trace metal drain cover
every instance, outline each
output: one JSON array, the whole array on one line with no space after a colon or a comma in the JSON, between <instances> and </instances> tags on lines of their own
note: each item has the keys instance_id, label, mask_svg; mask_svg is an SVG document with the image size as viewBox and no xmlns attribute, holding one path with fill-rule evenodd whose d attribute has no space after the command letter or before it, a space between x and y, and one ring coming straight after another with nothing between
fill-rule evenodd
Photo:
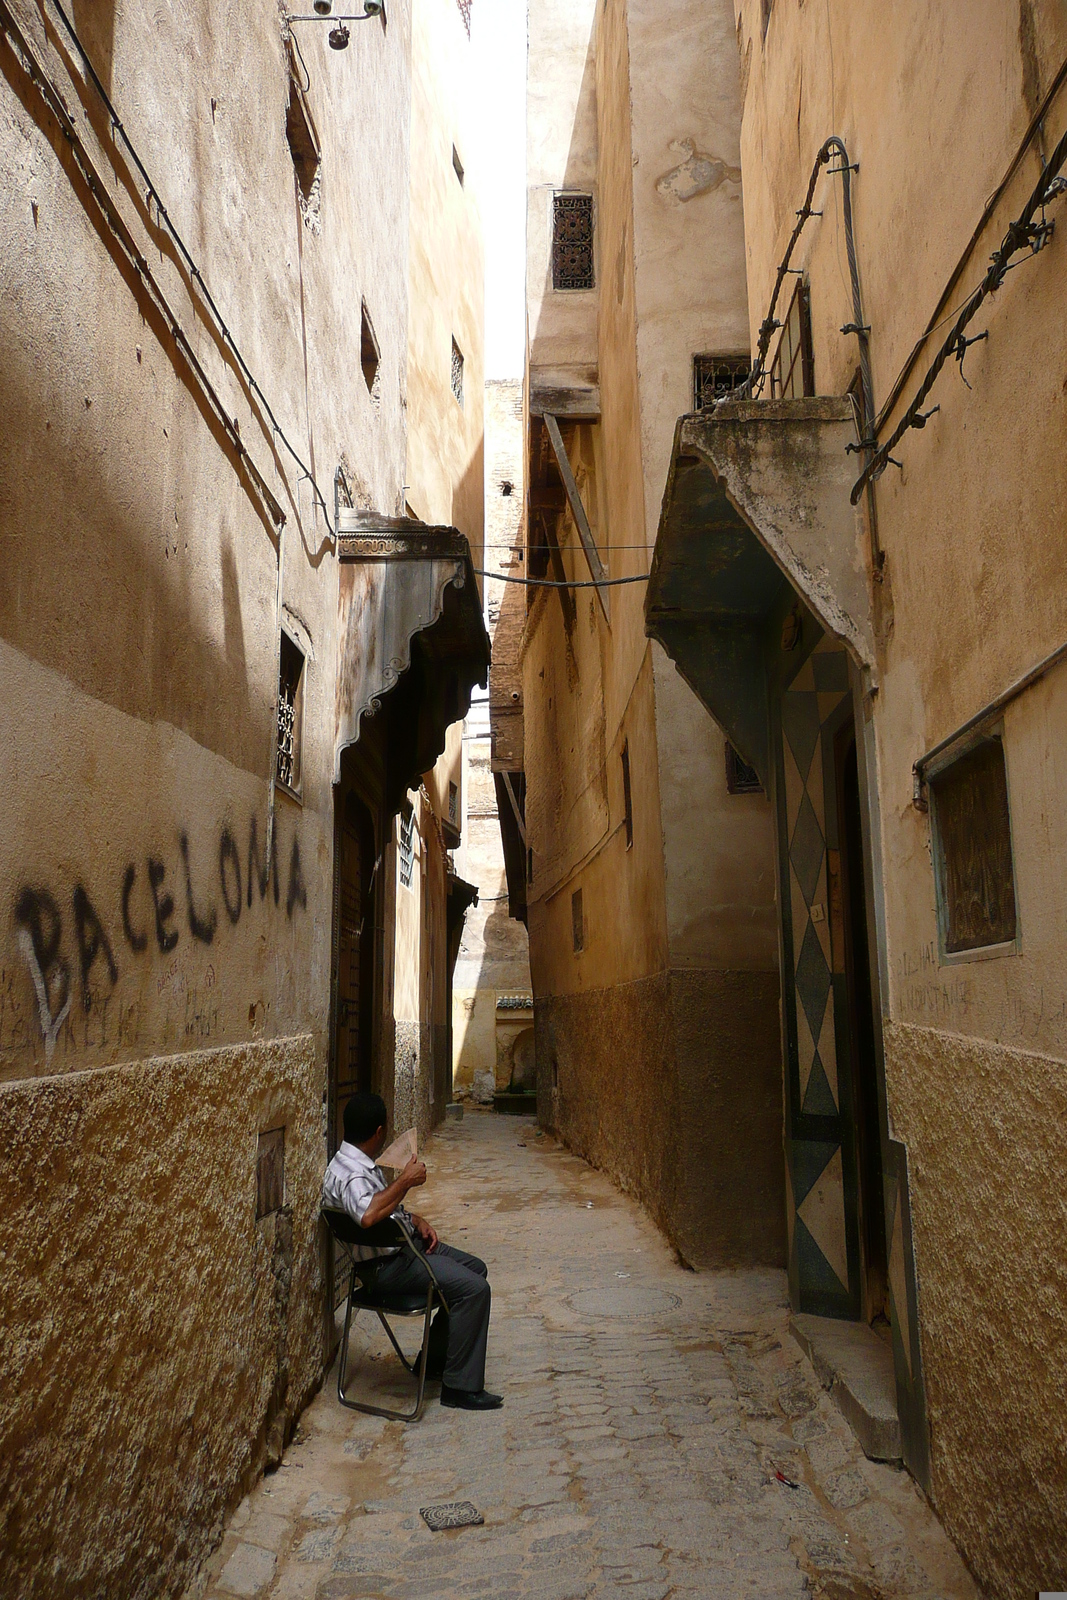
<instances>
[{"instance_id":1,"label":"metal drain cover","mask_svg":"<svg viewBox=\"0 0 1067 1600\"><path fill-rule=\"evenodd\" d=\"M471 1502L454 1502L435 1505L420 1509L421 1516L431 1531L439 1531L470 1526L484 1525L484 1517Z\"/></svg>"},{"instance_id":2,"label":"metal drain cover","mask_svg":"<svg viewBox=\"0 0 1067 1600\"><path fill-rule=\"evenodd\" d=\"M616 1285L586 1288L566 1297L573 1310L585 1317L596 1319L606 1317L640 1317L673 1310L682 1304L678 1296L659 1289L638 1284L620 1282Z\"/></svg>"}]
</instances>

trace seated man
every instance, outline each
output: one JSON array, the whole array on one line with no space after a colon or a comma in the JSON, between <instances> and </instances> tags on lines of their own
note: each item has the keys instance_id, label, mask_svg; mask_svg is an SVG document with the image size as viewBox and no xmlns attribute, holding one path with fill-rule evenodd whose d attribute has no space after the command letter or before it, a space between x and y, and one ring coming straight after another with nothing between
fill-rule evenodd
<instances>
[{"instance_id":1,"label":"seated man","mask_svg":"<svg viewBox=\"0 0 1067 1600\"><path fill-rule=\"evenodd\" d=\"M322 1194L322 1207L345 1212L366 1228L391 1217L402 1217L410 1224L427 1255L433 1256L433 1273L448 1304L448 1313L439 1307L432 1324L427 1355L427 1377L442 1376L441 1405L468 1410L486 1410L501 1407L503 1398L484 1389L484 1373L491 1298L486 1265L479 1259L440 1241L433 1227L419 1215L407 1212L401 1203L409 1191L426 1181L426 1166L414 1157L390 1186L375 1161L385 1146L387 1111L381 1096L360 1092L347 1101L343 1115L345 1138L326 1170ZM368 1264L375 1287L390 1292L426 1292L428 1270L406 1250L354 1246L357 1261Z\"/></svg>"}]
</instances>

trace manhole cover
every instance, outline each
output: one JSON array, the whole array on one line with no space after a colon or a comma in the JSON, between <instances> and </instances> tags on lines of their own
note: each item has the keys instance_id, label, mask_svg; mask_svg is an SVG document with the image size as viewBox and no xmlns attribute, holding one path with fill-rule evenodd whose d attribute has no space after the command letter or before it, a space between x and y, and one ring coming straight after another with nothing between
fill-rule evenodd
<instances>
[{"instance_id":1,"label":"manhole cover","mask_svg":"<svg viewBox=\"0 0 1067 1600\"><path fill-rule=\"evenodd\" d=\"M681 1304L680 1298L668 1292L636 1284L621 1283L608 1287L583 1289L568 1297L568 1304L581 1315L594 1319L606 1317L639 1317L672 1310Z\"/></svg>"},{"instance_id":2,"label":"manhole cover","mask_svg":"<svg viewBox=\"0 0 1067 1600\"><path fill-rule=\"evenodd\" d=\"M420 1514L431 1531L440 1531L484 1524L484 1517L471 1502L454 1502L435 1505L420 1509Z\"/></svg>"}]
</instances>

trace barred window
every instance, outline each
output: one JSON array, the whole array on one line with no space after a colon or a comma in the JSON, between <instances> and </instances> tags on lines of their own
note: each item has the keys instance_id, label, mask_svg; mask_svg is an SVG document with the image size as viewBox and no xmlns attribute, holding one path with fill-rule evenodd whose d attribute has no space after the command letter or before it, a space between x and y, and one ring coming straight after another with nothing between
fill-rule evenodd
<instances>
[{"instance_id":1,"label":"barred window","mask_svg":"<svg viewBox=\"0 0 1067 1600\"><path fill-rule=\"evenodd\" d=\"M593 217L593 196L586 194L557 194L554 198L553 215L552 268L554 290L588 290L594 288Z\"/></svg>"},{"instance_id":2,"label":"barred window","mask_svg":"<svg viewBox=\"0 0 1067 1600\"><path fill-rule=\"evenodd\" d=\"M454 826L459 826L459 804L458 787L456 783L450 781L448 785L448 820Z\"/></svg>"},{"instance_id":3,"label":"barred window","mask_svg":"<svg viewBox=\"0 0 1067 1600\"><path fill-rule=\"evenodd\" d=\"M796 398L815 395L810 308L810 295L807 285L800 281L797 285L782 331L770 375L771 399Z\"/></svg>"},{"instance_id":4,"label":"barred window","mask_svg":"<svg viewBox=\"0 0 1067 1600\"><path fill-rule=\"evenodd\" d=\"M728 398L744 381L750 369L748 358L696 353L693 357L693 396L694 410L699 411L710 408L719 401Z\"/></svg>"},{"instance_id":5,"label":"barred window","mask_svg":"<svg viewBox=\"0 0 1067 1600\"><path fill-rule=\"evenodd\" d=\"M942 949L949 955L1015 941L1017 926L1009 803L1003 747L1000 737L986 738L930 779L935 866Z\"/></svg>"},{"instance_id":6,"label":"barred window","mask_svg":"<svg viewBox=\"0 0 1067 1600\"><path fill-rule=\"evenodd\" d=\"M451 366L451 387L453 395L461 407L463 406L463 389L464 357L454 337L452 341Z\"/></svg>"},{"instance_id":7,"label":"barred window","mask_svg":"<svg viewBox=\"0 0 1067 1600\"><path fill-rule=\"evenodd\" d=\"M401 885L410 889L413 883L415 850L414 843L415 827L413 810L400 814L398 827L398 842L399 876Z\"/></svg>"},{"instance_id":8,"label":"barred window","mask_svg":"<svg viewBox=\"0 0 1067 1600\"><path fill-rule=\"evenodd\" d=\"M298 794L300 788L303 696L305 659L303 653L286 632L281 634L280 666L277 711L277 780L291 791Z\"/></svg>"}]
</instances>

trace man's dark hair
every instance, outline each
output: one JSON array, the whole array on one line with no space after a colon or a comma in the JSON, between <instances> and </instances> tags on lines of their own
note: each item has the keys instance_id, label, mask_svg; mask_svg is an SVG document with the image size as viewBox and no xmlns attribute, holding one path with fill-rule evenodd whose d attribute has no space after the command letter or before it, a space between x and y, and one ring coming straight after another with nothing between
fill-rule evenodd
<instances>
[{"instance_id":1,"label":"man's dark hair","mask_svg":"<svg viewBox=\"0 0 1067 1600\"><path fill-rule=\"evenodd\" d=\"M368 1092L358 1092L349 1099L344 1108L343 1119L345 1142L359 1146L368 1140L387 1123L387 1108L381 1096Z\"/></svg>"}]
</instances>

